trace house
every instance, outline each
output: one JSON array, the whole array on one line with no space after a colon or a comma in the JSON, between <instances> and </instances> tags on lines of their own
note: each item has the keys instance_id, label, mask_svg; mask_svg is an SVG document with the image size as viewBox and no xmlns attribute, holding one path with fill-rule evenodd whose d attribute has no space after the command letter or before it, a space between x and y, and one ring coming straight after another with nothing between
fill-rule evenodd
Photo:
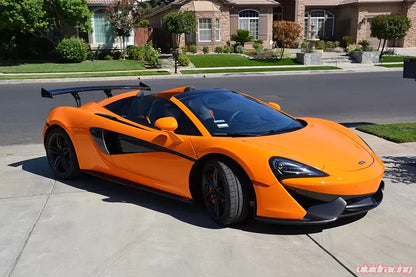
<instances>
[{"instance_id":1,"label":"house","mask_svg":"<svg viewBox=\"0 0 416 277\"><path fill-rule=\"evenodd\" d=\"M121 48L120 45L121 42L119 37L116 36L112 30L109 22L106 22L105 19L104 14L106 6L116 1L117 0L87 0L87 4L91 12L93 13L92 20L93 31L88 35L88 41L91 49L108 49ZM135 32L133 29L127 41L127 45L134 44Z\"/></svg>"},{"instance_id":2,"label":"house","mask_svg":"<svg viewBox=\"0 0 416 277\"><path fill-rule=\"evenodd\" d=\"M277 14L280 3L274 0L197 0L176 0L171 3L155 11L148 16L150 25L154 30L154 43L159 47L163 49L172 47L172 41L169 35L164 34L162 30L163 21L163 17L170 12L175 10L195 12L197 20L197 30L195 34L185 35L179 45L192 44L196 44L200 50L206 45L212 49L218 46L224 46L231 41L231 35L235 34L238 29L242 29L249 30L254 39L260 39L264 41L265 48L271 48L273 38L272 35L273 21Z\"/></svg>"},{"instance_id":3,"label":"house","mask_svg":"<svg viewBox=\"0 0 416 277\"><path fill-rule=\"evenodd\" d=\"M270 48L272 44L272 25L274 20L285 20L298 22L304 27L302 38L310 37L310 32L313 27L318 37L327 40L341 40L343 36L351 36L355 42L368 39L373 46L378 46L378 39L371 37L370 24L373 17L380 14L399 14L406 15L412 22L412 26L405 38L401 40L389 42L389 46L408 47L416 47L416 5L415 0L277 0L177 0L155 11L149 15L150 26L154 28L154 43L163 50L172 46L172 39L162 31L163 17L168 13L174 10L195 12L197 19L197 30L195 34L187 35L179 45L194 44L200 49L204 46L208 46L212 49L219 45L223 46L230 42L232 34L235 34L237 29L244 29L249 30L254 38L263 40L265 48Z\"/></svg>"}]
</instances>

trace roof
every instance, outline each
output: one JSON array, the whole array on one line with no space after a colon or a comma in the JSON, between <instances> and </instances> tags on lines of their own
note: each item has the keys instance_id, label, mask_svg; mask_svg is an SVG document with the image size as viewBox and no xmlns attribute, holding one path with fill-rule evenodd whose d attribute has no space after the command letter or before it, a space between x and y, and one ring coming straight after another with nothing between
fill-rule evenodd
<instances>
[{"instance_id":1,"label":"roof","mask_svg":"<svg viewBox=\"0 0 416 277\"><path fill-rule=\"evenodd\" d=\"M110 4L116 2L116 0L87 0L87 5L90 6L102 6Z\"/></svg>"}]
</instances>

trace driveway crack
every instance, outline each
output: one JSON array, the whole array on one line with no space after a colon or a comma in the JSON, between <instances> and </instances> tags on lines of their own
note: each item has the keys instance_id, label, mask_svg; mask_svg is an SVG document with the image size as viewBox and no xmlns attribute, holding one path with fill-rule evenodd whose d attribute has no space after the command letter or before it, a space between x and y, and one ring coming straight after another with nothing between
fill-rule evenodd
<instances>
[{"instance_id":1,"label":"driveway crack","mask_svg":"<svg viewBox=\"0 0 416 277\"><path fill-rule=\"evenodd\" d=\"M305 235L310 238L314 243L326 253L334 260L346 270L353 276L356 277L358 277L358 275L347 267L347 266L336 257L328 250L311 236L308 234Z\"/></svg>"},{"instance_id":2,"label":"driveway crack","mask_svg":"<svg viewBox=\"0 0 416 277\"><path fill-rule=\"evenodd\" d=\"M56 182L56 180L55 180L43 204L41 209L37 215L34 221L26 238L20 250L18 255L13 263L13 264L7 276L10 277L13 273L28 242L39 220L45 209L50 197L51 196L55 186Z\"/></svg>"}]
</instances>

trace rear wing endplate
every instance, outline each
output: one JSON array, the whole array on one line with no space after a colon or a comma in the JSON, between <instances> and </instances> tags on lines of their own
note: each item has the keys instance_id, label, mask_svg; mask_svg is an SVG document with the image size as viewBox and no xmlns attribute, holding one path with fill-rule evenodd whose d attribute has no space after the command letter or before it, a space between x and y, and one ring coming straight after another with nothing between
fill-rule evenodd
<instances>
[{"instance_id":1,"label":"rear wing endplate","mask_svg":"<svg viewBox=\"0 0 416 277\"><path fill-rule=\"evenodd\" d=\"M107 97L112 97L112 91L115 90L133 89L148 90L150 91L151 89L149 86L141 82L140 82L138 86L125 85L113 86L99 86L83 87L65 88L61 89L49 90L42 88L41 91L41 96L48 98L53 98L53 96L65 94L71 94L74 98L76 102L77 107L81 107L81 100L78 93L80 92L95 91L104 91Z\"/></svg>"}]
</instances>

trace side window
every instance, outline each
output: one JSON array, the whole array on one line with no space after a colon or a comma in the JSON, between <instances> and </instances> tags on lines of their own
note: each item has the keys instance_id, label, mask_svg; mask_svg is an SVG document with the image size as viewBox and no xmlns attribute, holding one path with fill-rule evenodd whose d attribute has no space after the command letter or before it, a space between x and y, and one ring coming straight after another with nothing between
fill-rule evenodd
<instances>
[{"instance_id":1,"label":"side window","mask_svg":"<svg viewBox=\"0 0 416 277\"><path fill-rule=\"evenodd\" d=\"M115 102L111 103L104 107L114 113L123 117L127 117L134 97L128 97Z\"/></svg>"},{"instance_id":2,"label":"side window","mask_svg":"<svg viewBox=\"0 0 416 277\"><path fill-rule=\"evenodd\" d=\"M127 117L131 120L137 123L150 127L154 128L154 125L157 119L165 117L174 117L178 123L178 127L175 131L176 134L191 135L201 135L198 130L187 116L175 105L171 101L161 98L155 97L151 95L143 96L145 95L138 95L134 99Z\"/></svg>"}]
</instances>

